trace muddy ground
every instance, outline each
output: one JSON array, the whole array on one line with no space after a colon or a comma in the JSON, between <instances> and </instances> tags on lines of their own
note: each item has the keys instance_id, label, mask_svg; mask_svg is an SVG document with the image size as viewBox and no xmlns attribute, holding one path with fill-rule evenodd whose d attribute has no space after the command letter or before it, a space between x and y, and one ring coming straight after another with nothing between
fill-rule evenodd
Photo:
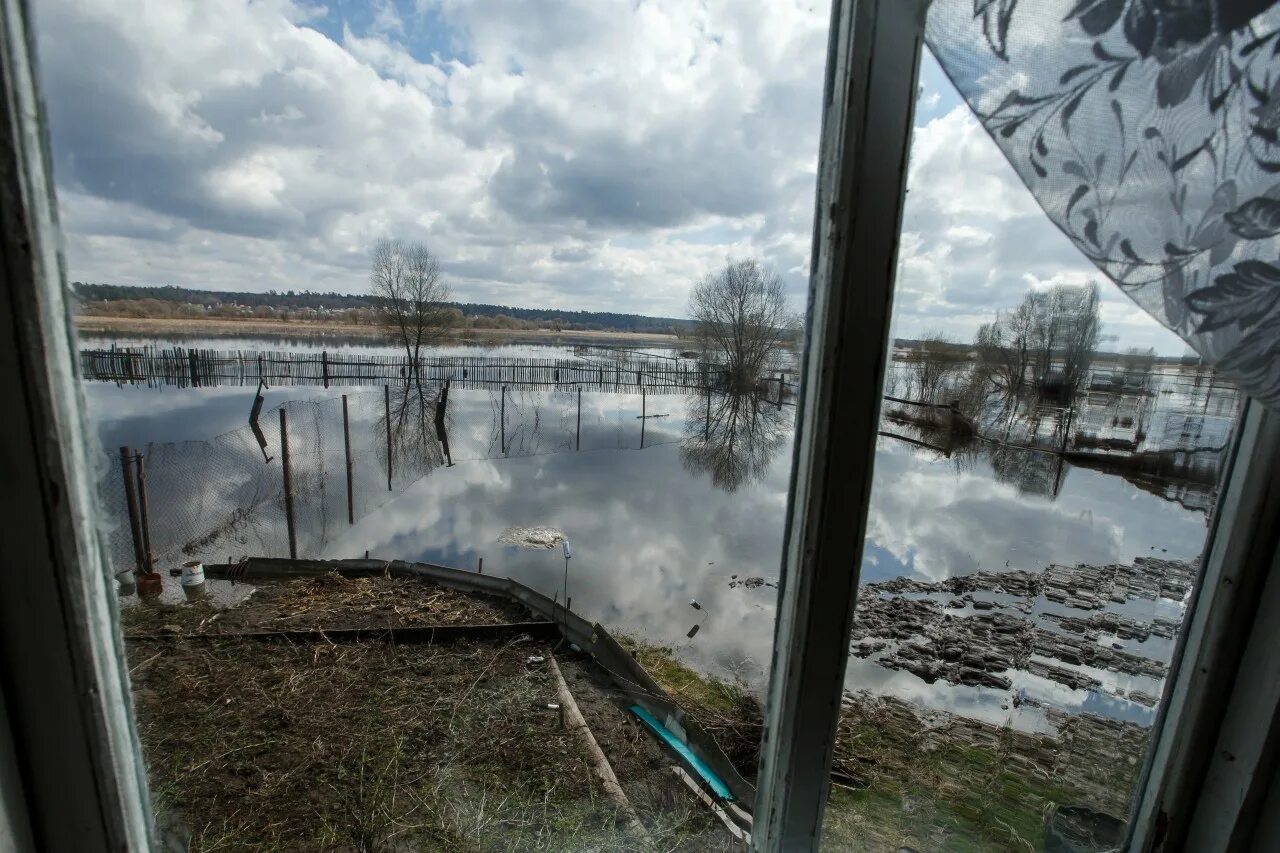
<instances>
[{"instance_id":1,"label":"muddy ground","mask_svg":"<svg viewBox=\"0 0 1280 853\"><path fill-rule=\"evenodd\" d=\"M1169 645L1153 643L1151 639L1173 640L1180 622L1158 613L1154 603L1160 598L1176 611L1197 575L1196 563L1140 557L1129 564L1098 566L1051 566L1043 571L982 571L933 583L904 578L861 586L850 653L890 669L909 671L924 680L1010 690L1012 672L1024 671L1071 688L1105 692L1149 708L1156 703L1158 685L1167 674ZM1108 687L1099 679L1098 671L1141 677L1148 690Z\"/></svg>"}]
</instances>

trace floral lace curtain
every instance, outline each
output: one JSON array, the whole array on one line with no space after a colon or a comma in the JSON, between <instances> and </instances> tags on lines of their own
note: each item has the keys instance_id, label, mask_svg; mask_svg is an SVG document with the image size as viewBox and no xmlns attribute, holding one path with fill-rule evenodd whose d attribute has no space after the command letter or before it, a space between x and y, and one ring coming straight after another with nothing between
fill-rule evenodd
<instances>
[{"instance_id":1,"label":"floral lace curtain","mask_svg":"<svg viewBox=\"0 0 1280 853\"><path fill-rule=\"evenodd\" d=\"M1047 214L1097 267L1146 311L1185 340L1215 368L1274 410L1280 403L1280 9L1261 0L933 0L926 38L937 59Z\"/></svg>"}]
</instances>

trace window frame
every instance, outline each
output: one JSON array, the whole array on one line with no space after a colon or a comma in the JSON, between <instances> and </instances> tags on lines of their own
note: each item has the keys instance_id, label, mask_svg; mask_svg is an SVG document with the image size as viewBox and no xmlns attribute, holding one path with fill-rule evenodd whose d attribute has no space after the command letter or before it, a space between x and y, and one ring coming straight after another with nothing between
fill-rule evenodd
<instances>
[{"instance_id":1,"label":"window frame","mask_svg":"<svg viewBox=\"0 0 1280 853\"><path fill-rule=\"evenodd\" d=\"M24 411L0 443L6 588L0 598L0 848L142 850L156 847L146 776L134 722L117 608L97 529L92 466L66 295L44 121L26 0L0 0L0 119L5 131L0 146L0 262L4 264L0 318L9 334L0 339L0 382ZM808 324L773 660L752 845L762 851L816 849L820 841L870 495L917 79L928 0L833 0L824 96ZM1280 689L1268 676L1280 634L1280 530L1280 424L1276 417L1249 403L1206 547L1204 582L1193 599L1176 669L1169 680L1133 817L1129 850L1179 850L1190 839L1230 851L1277 836L1280 821L1265 807L1280 798L1276 769ZM1236 763L1233 750L1254 760Z\"/></svg>"},{"instance_id":2,"label":"window frame","mask_svg":"<svg viewBox=\"0 0 1280 853\"><path fill-rule=\"evenodd\" d=\"M0 597L0 686L7 737L0 738L1 826L17 849L78 850L153 850L146 774L135 726L115 597L97 531L93 470L73 347L47 148L48 136L37 80L30 10L24 0L4 0L0 13L0 242L0 324L0 381L6 397L21 407L0 444L0 482L4 482L0 553L4 553L5 588Z\"/></svg>"}]
</instances>

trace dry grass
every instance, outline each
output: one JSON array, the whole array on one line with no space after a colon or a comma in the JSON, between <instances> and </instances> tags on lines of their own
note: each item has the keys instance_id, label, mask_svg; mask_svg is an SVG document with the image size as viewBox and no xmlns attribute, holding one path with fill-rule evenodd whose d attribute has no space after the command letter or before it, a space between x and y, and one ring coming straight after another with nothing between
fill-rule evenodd
<instances>
[{"instance_id":1,"label":"dry grass","mask_svg":"<svg viewBox=\"0 0 1280 853\"><path fill-rule=\"evenodd\" d=\"M170 843L189 850L438 850L631 849L642 845L619 824L611 802L598 791L575 739L544 706L556 693L545 668L526 663L530 653L547 654L546 644L531 642L398 647L377 643L302 646L228 639L213 641L146 641L130 644L135 703L158 816ZM650 815L653 831L675 848L690 832L707 830L701 815Z\"/></svg>"},{"instance_id":2,"label":"dry grass","mask_svg":"<svg viewBox=\"0 0 1280 853\"><path fill-rule=\"evenodd\" d=\"M524 608L502 600L464 593L413 579L382 577L351 578L334 573L288 581L252 581L256 591L249 600L230 610L218 611L209 603L195 602L178 605L140 606L129 608L123 616L127 633L150 633L175 626L184 633L228 633L253 630L274 630L500 624L523 621L529 618Z\"/></svg>"},{"instance_id":3,"label":"dry grass","mask_svg":"<svg viewBox=\"0 0 1280 853\"><path fill-rule=\"evenodd\" d=\"M135 607L126 612L127 632L149 637L128 642L134 701L160 827L170 850L340 850L345 851L654 849L626 829L613 804L598 788L580 744L547 706L557 695L546 665L529 659L551 654L549 643L525 638L504 642L398 646L378 641L336 644L236 638L233 633L267 629L500 623L527 619L524 609L493 599L467 595L419 581L381 577L352 579L333 574L259 586L253 598L235 608L218 612L205 602L161 607ZM728 833L672 776L671 759L611 700L608 682L587 658L562 660L572 688L658 850L727 850ZM214 635L187 641L181 634Z\"/></svg>"}]
</instances>

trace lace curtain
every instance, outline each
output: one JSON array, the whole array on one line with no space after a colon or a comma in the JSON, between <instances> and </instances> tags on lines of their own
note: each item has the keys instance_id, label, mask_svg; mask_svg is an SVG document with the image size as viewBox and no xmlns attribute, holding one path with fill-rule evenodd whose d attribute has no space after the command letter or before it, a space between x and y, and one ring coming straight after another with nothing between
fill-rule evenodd
<instances>
[{"instance_id":1,"label":"lace curtain","mask_svg":"<svg viewBox=\"0 0 1280 853\"><path fill-rule=\"evenodd\" d=\"M1192 346L1208 363L1272 409L1280 409L1280 58L1280 9L1260 0L933 0L926 39L938 61L1048 215L1082 252L1136 303Z\"/></svg>"}]
</instances>

